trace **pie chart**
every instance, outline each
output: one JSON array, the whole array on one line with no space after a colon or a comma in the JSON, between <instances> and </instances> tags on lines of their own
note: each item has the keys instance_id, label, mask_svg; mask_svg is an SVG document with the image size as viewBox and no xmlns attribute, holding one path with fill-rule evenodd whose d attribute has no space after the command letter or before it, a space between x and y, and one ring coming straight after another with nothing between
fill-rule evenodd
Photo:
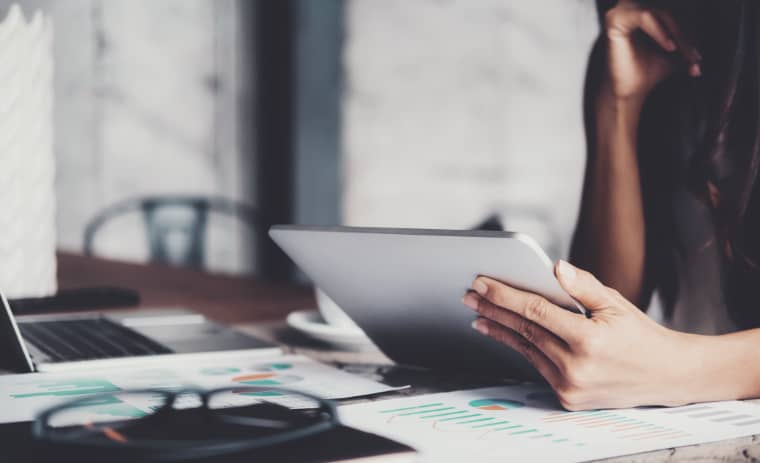
<instances>
[{"instance_id":1,"label":"pie chart","mask_svg":"<svg viewBox=\"0 0 760 463\"><path fill-rule=\"evenodd\" d=\"M500 399L478 399L469 402L470 406L481 410L492 411L503 411L523 407L524 403L512 400Z\"/></svg>"},{"instance_id":2,"label":"pie chart","mask_svg":"<svg viewBox=\"0 0 760 463\"><path fill-rule=\"evenodd\" d=\"M301 381L301 377L293 375L284 375L274 372L268 372L266 373L257 373L249 374L233 377L232 381L242 384L253 386L280 386Z\"/></svg>"},{"instance_id":3,"label":"pie chart","mask_svg":"<svg viewBox=\"0 0 760 463\"><path fill-rule=\"evenodd\" d=\"M266 372L262 373L256 373L237 376L231 380L243 385L259 387L274 387L286 385L292 383L298 382L304 379L294 375L282 375L277 372ZM280 396L283 394L276 390L268 390L248 391L242 390L237 392L240 395L261 397L276 396Z\"/></svg>"}]
</instances>

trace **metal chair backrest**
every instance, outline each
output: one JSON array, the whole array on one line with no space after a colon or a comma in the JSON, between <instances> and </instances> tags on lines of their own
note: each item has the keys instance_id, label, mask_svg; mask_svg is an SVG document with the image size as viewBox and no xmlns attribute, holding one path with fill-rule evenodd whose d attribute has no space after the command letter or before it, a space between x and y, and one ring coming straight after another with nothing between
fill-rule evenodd
<instances>
[{"instance_id":1,"label":"metal chair backrest","mask_svg":"<svg viewBox=\"0 0 760 463\"><path fill-rule=\"evenodd\" d=\"M236 217L256 232L260 225L256 210L250 206L226 198L176 195L167 195L129 199L115 204L99 212L87 225L84 235L84 252L88 255L94 255L95 239L99 230L112 219L135 211L142 215L149 251L149 258L151 262L205 269L206 230L210 211Z\"/></svg>"}]
</instances>

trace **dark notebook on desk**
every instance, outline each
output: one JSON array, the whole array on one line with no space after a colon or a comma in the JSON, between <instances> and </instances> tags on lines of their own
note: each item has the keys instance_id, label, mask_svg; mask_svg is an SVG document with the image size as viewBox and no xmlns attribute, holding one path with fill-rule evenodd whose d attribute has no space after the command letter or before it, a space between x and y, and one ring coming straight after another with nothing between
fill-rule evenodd
<instances>
[{"instance_id":1,"label":"dark notebook on desk","mask_svg":"<svg viewBox=\"0 0 760 463\"><path fill-rule=\"evenodd\" d=\"M409 447L385 438L343 426L315 435L267 448L236 455L190 460L194 463L243 463L288 462L297 463L356 462L367 463L376 461L384 463L403 463L416 461L416 453ZM0 461L7 463L25 462L46 463L74 462L83 463L108 461L108 463L137 463L141 461L130 457L120 459L118 455L100 456L80 453L73 449L64 449L58 446L51 447L34 439L31 433L31 423L13 423L0 425Z\"/></svg>"}]
</instances>

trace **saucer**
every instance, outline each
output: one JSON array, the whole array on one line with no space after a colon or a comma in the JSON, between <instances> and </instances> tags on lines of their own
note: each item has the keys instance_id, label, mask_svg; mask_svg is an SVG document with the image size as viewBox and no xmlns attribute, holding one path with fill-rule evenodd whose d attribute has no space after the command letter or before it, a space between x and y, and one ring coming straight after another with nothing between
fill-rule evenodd
<instances>
[{"instance_id":1,"label":"saucer","mask_svg":"<svg viewBox=\"0 0 760 463\"><path fill-rule=\"evenodd\" d=\"M349 327L344 327L327 324L317 310L303 310L290 313L287 318L287 324L292 328L314 339L337 345L351 347L358 347L371 345L371 341L361 329Z\"/></svg>"}]
</instances>

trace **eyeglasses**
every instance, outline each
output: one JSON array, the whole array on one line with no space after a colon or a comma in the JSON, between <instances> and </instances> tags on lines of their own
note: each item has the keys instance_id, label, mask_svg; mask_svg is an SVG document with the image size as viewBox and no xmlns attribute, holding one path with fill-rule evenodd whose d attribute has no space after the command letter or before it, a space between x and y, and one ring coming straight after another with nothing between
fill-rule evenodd
<instances>
[{"instance_id":1,"label":"eyeglasses","mask_svg":"<svg viewBox=\"0 0 760 463\"><path fill-rule=\"evenodd\" d=\"M69 450L101 456L116 454L121 458L157 461L169 461L204 458L245 452L280 444L321 433L340 425L334 403L306 393L286 389L263 387L236 387L209 390L191 389L164 390L156 389L131 390L85 396L53 407L41 413L33 424L33 433L36 438Z\"/></svg>"}]
</instances>

